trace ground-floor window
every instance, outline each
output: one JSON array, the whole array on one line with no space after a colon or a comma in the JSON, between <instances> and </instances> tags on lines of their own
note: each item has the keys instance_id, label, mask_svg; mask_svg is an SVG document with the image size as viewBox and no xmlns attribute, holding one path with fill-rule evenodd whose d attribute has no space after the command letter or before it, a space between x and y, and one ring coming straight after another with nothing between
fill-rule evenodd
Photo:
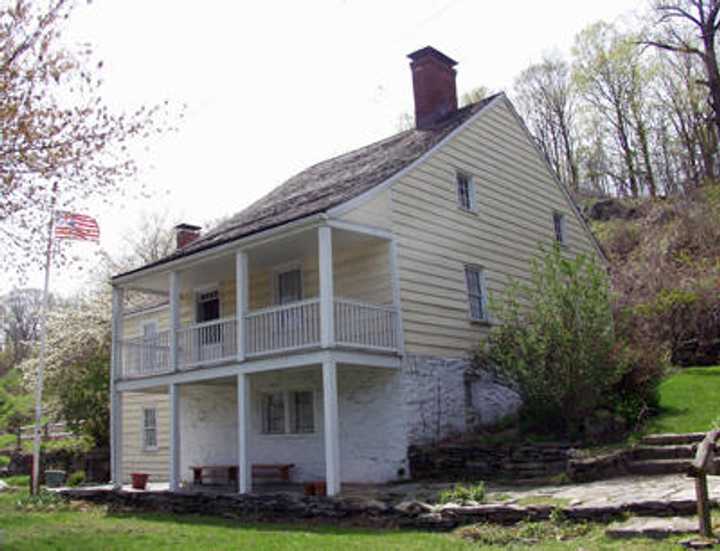
<instances>
[{"instance_id":1,"label":"ground-floor window","mask_svg":"<svg viewBox=\"0 0 720 551\"><path fill-rule=\"evenodd\" d=\"M143 429L142 433L143 445L143 449L147 451L150 450L155 450L158 448L157 433L157 410L153 407L143 408Z\"/></svg>"},{"instance_id":2,"label":"ground-floor window","mask_svg":"<svg viewBox=\"0 0 720 551\"><path fill-rule=\"evenodd\" d=\"M308 434L315 433L314 392L309 390L268 393L263 394L261 398L262 414L262 434Z\"/></svg>"}]
</instances>

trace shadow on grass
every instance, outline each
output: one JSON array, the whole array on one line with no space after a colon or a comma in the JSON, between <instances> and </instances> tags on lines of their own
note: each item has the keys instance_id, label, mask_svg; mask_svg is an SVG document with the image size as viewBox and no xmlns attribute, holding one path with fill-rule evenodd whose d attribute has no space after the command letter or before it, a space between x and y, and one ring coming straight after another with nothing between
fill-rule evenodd
<instances>
[{"instance_id":1,"label":"shadow on grass","mask_svg":"<svg viewBox=\"0 0 720 551\"><path fill-rule=\"evenodd\" d=\"M240 514L232 518L193 513L176 514L137 510L125 510L121 511L108 511L105 516L110 519L137 521L143 523L169 523L189 527L211 527L236 530L252 530L258 532L280 532L284 533L301 532L322 535L351 536L356 535L385 537L389 534L416 532L418 530L396 528L380 522L377 526L366 526L352 523L351 521L328 518L308 518L292 520L281 520L260 519L251 515L244 516Z\"/></svg>"}]
</instances>

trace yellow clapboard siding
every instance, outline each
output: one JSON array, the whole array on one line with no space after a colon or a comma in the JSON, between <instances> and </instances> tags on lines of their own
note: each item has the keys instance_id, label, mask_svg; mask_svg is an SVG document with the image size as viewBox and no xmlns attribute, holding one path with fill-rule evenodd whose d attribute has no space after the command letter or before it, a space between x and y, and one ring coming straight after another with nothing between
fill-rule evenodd
<instances>
[{"instance_id":1,"label":"yellow clapboard siding","mask_svg":"<svg viewBox=\"0 0 720 551\"><path fill-rule=\"evenodd\" d=\"M163 481L168 479L169 465L169 404L167 395L162 394L122 393L122 466L123 480L128 482L131 472L140 471L150 473L152 481ZM158 450L144 451L142 444L142 412L144 407L155 407L157 412L157 426Z\"/></svg>"},{"instance_id":2,"label":"yellow clapboard siding","mask_svg":"<svg viewBox=\"0 0 720 551\"><path fill-rule=\"evenodd\" d=\"M476 264L484 267L488 292L495 297L501 296L511 279L524 283L530 282L532 260L540 257L540 245L551 246L554 242L553 212L558 211L566 216L566 255L582 253L597 255L594 243L527 135L505 103L499 101L485 114L461 131L423 163L393 183L391 199L393 227L398 246L398 264L406 348L410 353L463 357L467 354L489 330L487 326L470 322L464 264ZM456 170L468 172L475 182L477 214L469 213L457 207Z\"/></svg>"}]
</instances>

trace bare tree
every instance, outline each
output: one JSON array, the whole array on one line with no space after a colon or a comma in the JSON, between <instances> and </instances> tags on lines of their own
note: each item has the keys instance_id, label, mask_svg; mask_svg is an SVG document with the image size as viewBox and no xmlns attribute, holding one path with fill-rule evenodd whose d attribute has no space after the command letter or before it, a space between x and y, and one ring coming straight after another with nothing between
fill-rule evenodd
<instances>
[{"instance_id":1,"label":"bare tree","mask_svg":"<svg viewBox=\"0 0 720 551\"><path fill-rule=\"evenodd\" d=\"M579 186L578 169L576 155L575 118L577 98L571 79L569 65L557 55L545 57L540 63L532 65L523 71L515 81L515 93L518 106L533 135L564 184L576 192Z\"/></svg>"},{"instance_id":2,"label":"bare tree","mask_svg":"<svg viewBox=\"0 0 720 551\"><path fill-rule=\"evenodd\" d=\"M720 23L720 0L656 0L653 5L654 9L658 16L657 24L647 39L643 40L645 44L669 51L696 56L702 61L706 77L701 82L708 90L709 102L712 108L712 117L717 135L720 136L720 74L716 50L716 44ZM685 29L693 29L693 34L688 34Z\"/></svg>"},{"instance_id":3,"label":"bare tree","mask_svg":"<svg viewBox=\"0 0 720 551\"><path fill-rule=\"evenodd\" d=\"M12 355L11 365L16 366L32 353L32 348L39 335L39 323L42 304L42 291L38 289L15 289L0 299L0 330L5 334L5 341Z\"/></svg>"},{"instance_id":4,"label":"bare tree","mask_svg":"<svg viewBox=\"0 0 720 551\"><path fill-rule=\"evenodd\" d=\"M143 137L166 128L156 122L162 109L141 107L132 113L116 113L107 106L101 97L101 82L98 72L102 64L94 60L88 45L72 50L63 44L61 37L65 20L72 15L73 2L69 0L11 0L0 6L0 172L0 262L22 270L41 258L51 206L57 201L64 209L91 195L111 200L113 192L125 192L121 182L135 174L137 167L126 145L129 140Z\"/></svg>"}]
</instances>

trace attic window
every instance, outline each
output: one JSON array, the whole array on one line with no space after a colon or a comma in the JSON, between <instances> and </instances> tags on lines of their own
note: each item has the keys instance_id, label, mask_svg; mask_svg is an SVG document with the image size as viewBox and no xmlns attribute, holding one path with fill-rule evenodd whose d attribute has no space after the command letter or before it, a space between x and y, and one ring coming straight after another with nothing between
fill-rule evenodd
<instances>
[{"instance_id":1,"label":"attic window","mask_svg":"<svg viewBox=\"0 0 720 551\"><path fill-rule=\"evenodd\" d=\"M556 242L565 245L566 241L565 214L557 212L553 212L553 219L555 238Z\"/></svg>"},{"instance_id":2,"label":"attic window","mask_svg":"<svg viewBox=\"0 0 720 551\"><path fill-rule=\"evenodd\" d=\"M465 173L461 172L457 172L456 177L456 181L458 205L461 209L474 212L476 210L475 191L474 183L472 177Z\"/></svg>"}]
</instances>

